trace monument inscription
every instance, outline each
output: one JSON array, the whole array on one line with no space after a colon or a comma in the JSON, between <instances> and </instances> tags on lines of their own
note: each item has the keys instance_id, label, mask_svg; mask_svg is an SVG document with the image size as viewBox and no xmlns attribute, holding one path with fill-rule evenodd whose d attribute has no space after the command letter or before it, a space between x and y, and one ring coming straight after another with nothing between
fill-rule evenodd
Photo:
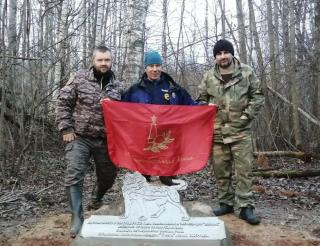
<instances>
[{"instance_id":1,"label":"monument inscription","mask_svg":"<svg viewBox=\"0 0 320 246\"><path fill-rule=\"evenodd\" d=\"M84 221L80 235L82 239L102 241L108 243L107 245L126 245L129 241L131 245L138 245L142 242L152 243L152 245L182 245L186 246L195 244L200 246L215 245L229 245L226 234L224 222L216 217L190 217L186 210L180 202L179 190L186 189L187 183L182 180L173 180L179 185L169 186L159 186L148 183L142 175L138 173L127 173L124 180L122 189L125 207L125 212L122 216L94 215ZM77 244L81 246L87 244Z\"/></svg>"},{"instance_id":2,"label":"monument inscription","mask_svg":"<svg viewBox=\"0 0 320 246\"><path fill-rule=\"evenodd\" d=\"M103 237L124 238L147 239L189 239L187 240L197 239L210 240L218 238L226 238L223 222L214 217L204 217L192 218L188 221L173 221L154 219L150 219L146 221L135 221L127 219L122 219L117 216L91 216L87 221L86 219L84 226L87 230L83 230L81 235L84 237Z\"/></svg>"}]
</instances>

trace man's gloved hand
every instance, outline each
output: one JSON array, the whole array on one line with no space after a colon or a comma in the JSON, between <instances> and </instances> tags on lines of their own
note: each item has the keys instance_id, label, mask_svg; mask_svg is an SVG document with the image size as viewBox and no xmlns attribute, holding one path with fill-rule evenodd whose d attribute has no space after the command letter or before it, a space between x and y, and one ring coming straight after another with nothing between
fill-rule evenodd
<instances>
[{"instance_id":1,"label":"man's gloved hand","mask_svg":"<svg viewBox=\"0 0 320 246\"><path fill-rule=\"evenodd\" d=\"M63 134L63 141L68 143L69 142L73 141L76 137L76 134L73 132L69 133Z\"/></svg>"}]
</instances>

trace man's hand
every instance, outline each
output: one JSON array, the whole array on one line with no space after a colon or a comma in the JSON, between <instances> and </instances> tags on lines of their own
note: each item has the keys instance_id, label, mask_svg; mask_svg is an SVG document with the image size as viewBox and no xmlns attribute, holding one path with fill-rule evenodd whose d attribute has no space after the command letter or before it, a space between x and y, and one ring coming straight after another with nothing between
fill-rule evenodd
<instances>
[{"instance_id":1,"label":"man's hand","mask_svg":"<svg viewBox=\"0 0 320 246\"><path fill-rule=\"evenodd\" d=\"M76 135L73 131L72 133L68 133L63 135L63 141L68 143L69 142L73 141L76 137Z\"/></svg>"},{"instance_id":2,"label":"man's hand","mask_svg":"<svg viewBox=\"0 0 320 246\"><path fill-rule=\"evenodd\" d=\"M208 106L214 106L214 103L208 103Z\"/></svg>"},{"instance_id":3,"label":"man's hand","mask_svg":"<svg viewBox=\"0 0 320 246\"><path fill-rule=\"evenodd\" d=\"M248 120L248 116L246 114L242 114L240 118L242 120Z\"/></svg>"}]
</instances>

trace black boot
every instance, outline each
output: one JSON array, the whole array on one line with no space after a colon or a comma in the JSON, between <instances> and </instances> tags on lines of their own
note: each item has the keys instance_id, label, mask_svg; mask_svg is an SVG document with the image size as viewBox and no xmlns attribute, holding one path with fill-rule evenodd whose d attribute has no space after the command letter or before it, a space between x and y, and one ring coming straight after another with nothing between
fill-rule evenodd
<instances>
[{"instance_id":1,"label":"black boot","mask_svg":"<svg viewBox=\"0 0 320 246\"><path fill-rule=\"evenodd\" d=\"M251 206L247 206L249 207L242 207L240 212L239 217L244 220L248 223L254 225L258 225L260 223L260 219L256 216L254 212L254 208Z\"/></svg>"},{"instance_id":2,"label":"black boot","mask_svg":"<svg viewBox=\"0 0 320 246\"><path fill-rule=\"evenodd\" d=\"M96 185L91 194L91 198L89 204L87 206L87 210L95 210L99 209L102 205L103 204L102 199L105 193L106 193L105 189L104 189L98 185Z\"/></svg>"},{"instance_id":3,"label":"black boot","mask_svg":"<svg viewBox=\"0 0 320 246\"><path fill-rule=\"evenodd\" d=\"M220 207L216 209L213 210L213 213L217 216L226 215L224 214L234 213L234 209L233 206L227 205L229 204L221 203L220 202Z\"/></svg>"},{"instance_id":4,"label":"black boot","mask_svg":"<svg viewBox=\"0 0 320 246\"><path fill-rule=\"evenodd\" d=\"M173 177L174 179L174 176L159 176L160 181L161 183L166 185L169 186L177 185L177 183L174 183L172 180Z\"/></svg>"},{"instance_id":5,"label":"black boot","mask_svg":"<svg viewBox=\"0 0 320 246\"><path fill-rule=\"evenodd\" d=\"M143 175L145 178L147 182L151 182L151 176L149 175Z\"/></svg>"},{"instance_id":6,"label":"black boot","mask_svg":"<svg viewBox=\"0 0 320 246\"><path fill-rule=\"evenodd\" d=\"M74 186L67 187L67 192L69 200L70 207L72 215L70 230L70 236L73 238L77 236L81 229L83 221L82 200L82 187L79 185L72 185Z\"/></svg>"}]
</instances>

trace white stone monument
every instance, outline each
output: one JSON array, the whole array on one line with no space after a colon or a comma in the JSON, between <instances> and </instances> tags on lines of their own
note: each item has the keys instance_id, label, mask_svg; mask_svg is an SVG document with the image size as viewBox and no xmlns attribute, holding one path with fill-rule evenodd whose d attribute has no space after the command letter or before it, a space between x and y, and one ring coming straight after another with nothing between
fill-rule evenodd
<instances>
[{"instance_id":1,"label":"white stone monument","mask_svg":"<svg viewBox=\"0 0 320 246\"><path fill-rule=\"evenodd\" d=\"M188 184L182 180L173 180L179 185L169 186L163 186L153 185L147 182L145 178L139 173L127 173L124 180L123 189L122 187L125 207L125 213L121 216L93 215L89 218L85 220L79 237L71 245L110 246L176 246L180 245L187 246L220 246L231 245L231 242L227 235L224 222L216 217L190 217L180 201L178 190L185 190Z\"/></svg>"}]
</instances>

